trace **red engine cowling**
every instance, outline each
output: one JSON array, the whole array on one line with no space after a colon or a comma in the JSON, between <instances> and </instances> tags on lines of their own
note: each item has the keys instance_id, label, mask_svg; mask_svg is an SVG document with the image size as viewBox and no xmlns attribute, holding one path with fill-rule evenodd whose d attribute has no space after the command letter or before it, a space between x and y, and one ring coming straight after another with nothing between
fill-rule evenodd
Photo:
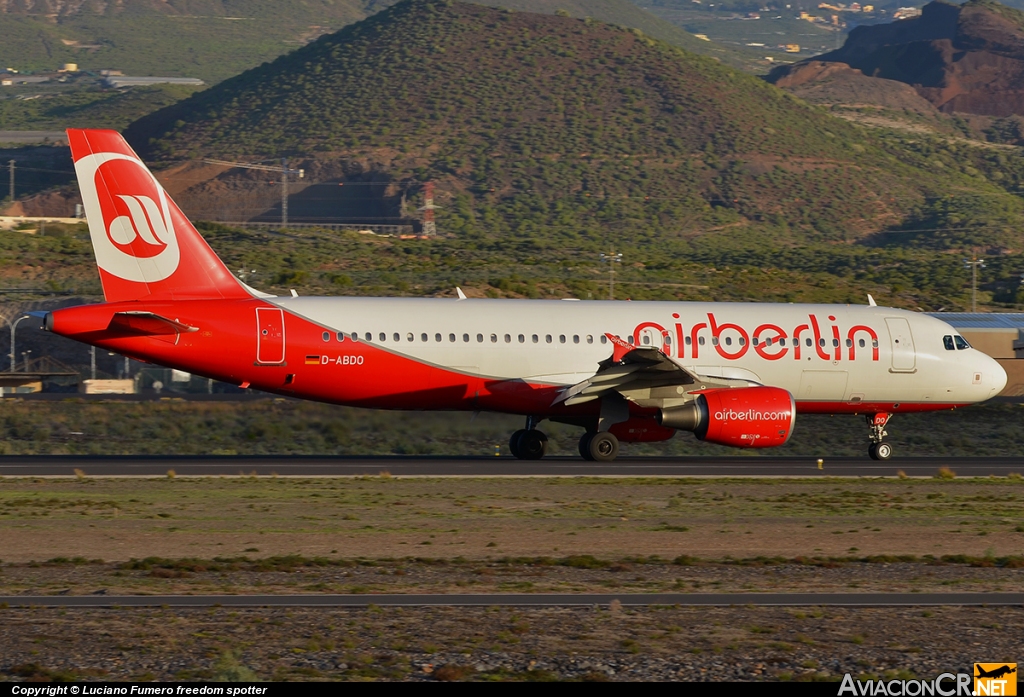
<instances>
[{"instance_id":1,"label":"red engine cowling","mask_svg":"<svg viewBox=\"0 0 1024 697\"><path fill-rule=\"evenodd\" d=\"M663 426L693 431L698 439L728 446L748 448L761 448L781 446L788 441L794 428L796 412L794 399L788 391L774 387L748 387L709 390L702 392L693 403L684 407L663 410L658 419Z\"/></svg>"}]
</instances>

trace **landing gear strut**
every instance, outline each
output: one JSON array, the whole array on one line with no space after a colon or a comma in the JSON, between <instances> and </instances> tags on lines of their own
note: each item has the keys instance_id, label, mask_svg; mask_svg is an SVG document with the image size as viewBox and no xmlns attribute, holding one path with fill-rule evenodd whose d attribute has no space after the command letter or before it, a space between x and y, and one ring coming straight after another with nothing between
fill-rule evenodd
<instances>
[{"instance_id":1,"label":"landing gear strut","mask_svg":"<svg viewBox=\"0 0 1024 697\"><path fill-rule=\"evenodd\" d=\"M538 420L533 417L527 417L526 428L515 431L510 438L509 445L510 451L516 458L526 460L539 460L545 455L548 437L542 432L534 428Z\"/></svg>"},{"instance_id":2,"label":"landing gear strut","mask_svg":"<svg viewBox=\"0 0 1024 697\"><path fill-rule=\"evenodd\" d=\"M869 437L872 442L868 450L869 456L874 460L887 460L892 456L893 448L889 443L883 442L884 437L888 435L884 428L891 417L890 413L878 413L866 416L870 431Z\"/></svg>"}]
</instances>

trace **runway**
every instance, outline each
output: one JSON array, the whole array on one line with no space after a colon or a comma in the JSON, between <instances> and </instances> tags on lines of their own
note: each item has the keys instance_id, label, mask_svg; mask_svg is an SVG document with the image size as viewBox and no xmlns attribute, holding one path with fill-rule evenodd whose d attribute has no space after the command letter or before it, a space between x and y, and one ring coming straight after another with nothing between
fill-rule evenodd
<instances>
[{"instance_id":1,"label":"runway","mask_svg":"<svg viewBox=\"0 0 1024 697\"><path fill-rule=\"evenodd\" d=\"M474 476L493 477L558 476L562 477L595 476L637 477L749 476L825 477L834 476L893 477L901 473L913 477L932 477L942 466L952 469L958 477L1005 475L1024 472L1024 457L961 458L949 457L895 458L884 463L864 458L823 456L823 466L819 470L816 457L622 458L610 463L587 462L579 458L555 457L537 461L523 461L508 457L383 456L379 457L279 456L0 456L0 476L77 476L76 470L88 476L165 476L170 469L178 476L377 476L383 473L406 477Z\"/></svg>"},{"instance_id":2,"label":"runway","mask_svg":"<svg viewBox=\"0 0 1024 697\"><path fill-rule=\"evenodd\" d=\"M149 607L199 608L222 607L335 607L339 608L396 607L490 607L494 606L541 607L607 606L617 600L622 606L684 606L688 607L759 606L903 607L910 606L1024 606L1024 593L775 593L653 594L414 594L306 595L176 595L0 596L0 607L20 608L33 607L64 608Z\"/></svg>"}]
</instances>

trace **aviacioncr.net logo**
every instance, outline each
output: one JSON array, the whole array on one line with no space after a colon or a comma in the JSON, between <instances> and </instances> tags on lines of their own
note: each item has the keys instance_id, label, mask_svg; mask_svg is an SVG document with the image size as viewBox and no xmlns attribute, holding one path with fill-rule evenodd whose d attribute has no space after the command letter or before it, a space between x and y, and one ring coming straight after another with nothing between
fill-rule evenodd
<instances>
[{"instance_id":1,"label":"aviacioncr.net logo","mask_svg":"<svg viewBox=\"0 0 1024 697\"><path fill-rule=\"evenodd\" d=\"M97 153L80 158L75 164L98 266L103 270L125 280L139 282L154 282L166 279L178 268L180 255L168 199L163 189L144 165L136 158L120 153Z\"/></svg>"}]
</instances>

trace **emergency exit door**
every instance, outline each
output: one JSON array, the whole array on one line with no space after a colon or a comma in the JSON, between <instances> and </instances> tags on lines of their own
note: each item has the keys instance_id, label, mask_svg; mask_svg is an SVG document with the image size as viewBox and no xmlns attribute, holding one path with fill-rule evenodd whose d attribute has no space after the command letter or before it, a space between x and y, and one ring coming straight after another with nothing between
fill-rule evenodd
<instances>
[{"instance_id":1,"label":"emergency exit door","mask_svg":"<svg viewBox=\"0 0 1024 697\"><path fill-rule=\"evenodd\" d=\"M257 320L257 363L264 364L279 364L284 362L285 356L285 339L283 310L279 308L256 308Z\"/></svg>"}]
</instances>

